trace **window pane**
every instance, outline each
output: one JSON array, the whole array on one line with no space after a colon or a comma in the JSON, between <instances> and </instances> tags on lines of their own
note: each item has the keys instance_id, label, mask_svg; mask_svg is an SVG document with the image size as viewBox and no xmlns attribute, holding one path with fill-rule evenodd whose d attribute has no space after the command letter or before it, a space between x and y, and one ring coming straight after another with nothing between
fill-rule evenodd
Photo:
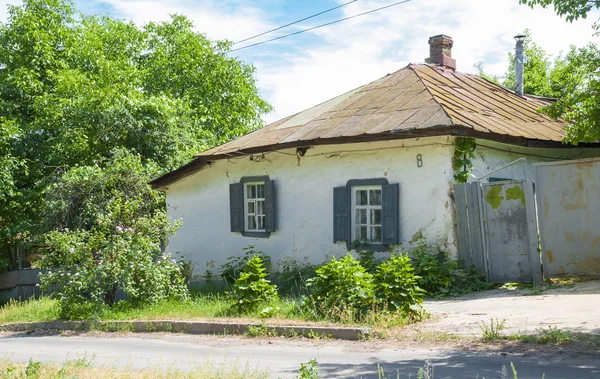
<instances>
[{"instance_id":1,"label":"window pane","mask_svg":"<svg viewBox=\"0 0 600 379\"><path fill-rule=\"evenodd\" d=\"M356 209L355 218L355 222L357 225L360 224L367 224L367 210L365 209Z\"/></svg>"},{"instance_id":2,"label":"window pane","mask_svg":"<svg viewBox=\"0 0 600 379\"><path fill-rule=\"evenodd\" d=\"M256 201L258 210L257 213L259 215L263 215L265 214L264 209L264 201Z\"/></svg>"},{"instance_id":3,"label":"window pane","mask_svg":"<svg viewBox=\"0 0 600 379\"><path fill-rule=\"evenodd\" d=\"M254 214L255 212L255 204L252 200L252 202L248 202L247 205L248 209L247 207L248 214Z\"/></svg>"},{"instance_id":4,"label":"window pane","mask_svg":"<svg viewBox=\"0 0 600 379\"><path fill-rule=\"evenodd\" d=\"M255 199L256 197L256 186L254 185L247 185L247 198L250 199Z\"/></svg>"},{"instance_id":5,"label":"window pane","mask_svg":"<svg viewBox=\"0 0 600 379\"><path fill-rule=\"evenodd\" d=\"M368 192L370 192L369 200L370 205L381 205L381 190L371 190Z\"/></svg>"},{"instance_id":6,"label":"window pane","mask_svg":"<svg viewBox=\"0 0 600 379\"><path fill-rule=\"evenodd\" d=\"M257 191L257 198L265 198L264 193L264 184L258 184L260 185L256 185Z\"/></svg>"},{"instance_id":7,"label":"window pane","mask_svg":"<svg viewBox=\"0 0 600 379\"><path fill-rule=\"evenodd\" d=\"M371 242L380 242L382 241L382 237L381 234L382 232L382 228L377 226L375 227L371 227Z\"/></svg>"},{"instance_id":8,"label":"window pane","mask_svg":"<svg viewBox=\"0 0 600 379\"><path fill-rule=\"evenodd\" d=\"M254 216L248 216L248 230L255 230L256 228L256 221Z\"/></svg>"},{"instance_id":9,"label":"window pane","mask_svg":"<svg viewBox=\"0 0 600 379\"><path fill-rule=\"evenodd\" d=\"M367 199L368 195L368 191L366 190L357 190L356 193L356 205L367 205L368 203Z\"/></svg>"},{"instance_id":10,"label":"window pane","mask_svg":"<svg viewBox=\"0 0 600 379\"><path fill-rule=\"evenodd\" d=\"M358 239L361 241L363 241L368 240L367 233L367 227L365 226L360 226L359 229Z\"/></svg>"},{"instance_id":11,"label":"window pane","mask_svg":"<svg viewBox=\"0 0 600 379\"><path fill-rule=\"evenodd\" d=\"M265 228L264 222L265 218L264 216L259 216L257 217L258 221L258 228L256 229L264 230Z\"/></svg>"},{"instance_id":12,"label":"window pane","mask_svg":"<svg viewBox=\"0 0 600 379\"><path fill-rule=\"evenodd\" d=\"M370 224L375 225L381 225L381 209L371 209L370 212Z\"/></svg>"}]
</instances>

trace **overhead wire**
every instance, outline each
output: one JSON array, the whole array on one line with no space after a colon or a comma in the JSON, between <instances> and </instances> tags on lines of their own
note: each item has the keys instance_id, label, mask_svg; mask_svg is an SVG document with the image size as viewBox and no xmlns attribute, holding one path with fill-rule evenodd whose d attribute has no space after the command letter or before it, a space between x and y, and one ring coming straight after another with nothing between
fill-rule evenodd
<instances>
[{"instance_id":1,"label":"overhead wire","mask_svg":"<svg viewBox=\"0 0 600 379\"><path fill-rule=\"evenodd\" d=\"M340 8L348 5L359 0L353 0L346 3L340 5L312 15L301 19L273 29L267 31L245 39L238 41L232 44L234 45L251 40L256 38L270 33L287 27L307 20L329 12Z\"/></svg>"},{"instance_id":2,"label":"overhead wire","mask_svg":"<svg viewBox=\"0 0 600 379\"><path fill-rule=\"evenodd\" d=\"M264 41L259 42L234 49L228 51L229 53L260 45L292 36L300 34L317 29L351 19L366 15L372 13L395 6L412 1L410 0L404 0L392 4L361 13L334 21L323 24L313 27L305 29L292 33L274 38Z\"/></svg>"}]
</instances>

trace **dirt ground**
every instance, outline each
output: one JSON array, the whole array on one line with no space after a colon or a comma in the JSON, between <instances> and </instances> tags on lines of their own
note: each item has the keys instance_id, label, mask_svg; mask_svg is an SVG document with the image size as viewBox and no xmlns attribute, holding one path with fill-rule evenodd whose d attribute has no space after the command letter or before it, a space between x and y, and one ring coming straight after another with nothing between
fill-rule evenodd
<instances>
[{"instance_id":1,"label":"dirt ground","mask_svg":"<svg viewBox=\"0 0 600 379\"><path fill-rule=\"evenodd\" d=\"M534 333L539 329L547 329L551 327L585 333L600 333L600 280L575 283L576 284L545 290L537 295L532 295L531 290L508 290L500 289L481 292L468 295L459 298L425 301L425 308L431 315L431 320L408 327L419 333L427 333L438 332L456 334L462 336L481 336L480 322L490 323L490 319L505 320L504 334L520 333L525 334Z\"/></svg>"}]
</instances>

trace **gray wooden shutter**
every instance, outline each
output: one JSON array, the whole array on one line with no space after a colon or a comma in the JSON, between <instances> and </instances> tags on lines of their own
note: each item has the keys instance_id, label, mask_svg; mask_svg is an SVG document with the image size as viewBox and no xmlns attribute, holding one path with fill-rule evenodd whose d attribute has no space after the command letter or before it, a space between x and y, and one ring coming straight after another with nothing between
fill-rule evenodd
<instances>
[{"instance_id":1,"label":"gray wooden shutter","mask_svg":"<svg viewBox=\"0 0 600 379\"><path fill-rule=\"evenodd\" d=\"M382 229L383 233L382 240L382 244L398 244L399 240L399 184L382 185Z\"/></svg>"},{"instance_id":2,"label":"gray wooden shutter","mask_svg":"<svg viewBox=\"0 0 600 379\"><path fill-rule=\"evenodd\" d=\"M333 198L334 208L334 242L342 241L351 242L351 187L343 186L345 187L338 187L334 188L334 194Z\"/></svg>"},{"instance_id":3,"label":"gray wooden shutter","mask_svg":"<svg viewBox=\"0 0 600 379\"><path fill-rule=\"evenodd\" d=\"M273 232L276 230L275 203L275 194L274 181L270 180L265 182L265 232Z\"/></svg>"},{"instance_id":4,"label":"gray wooden shutter","mask_svg":"<svg viewBox=\"0 0 600 379\"><path fill-rule=\"evenodd\" d=\"M231 232L242 232L244 227L244 218L243 183L232 183L229 188L230 196L230 214Z\"/></svg>"}]
</instances>

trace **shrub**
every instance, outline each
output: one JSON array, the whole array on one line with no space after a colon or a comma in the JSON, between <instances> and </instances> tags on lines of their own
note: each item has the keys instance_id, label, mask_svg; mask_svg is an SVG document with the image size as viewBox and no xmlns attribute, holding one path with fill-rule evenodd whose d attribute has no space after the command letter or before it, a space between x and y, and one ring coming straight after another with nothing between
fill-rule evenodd
<instances>
[{"instance_id":1,"label":"shrub","mask_svg":"<svg viewBox=\"0 0 600 379\"><path fill-rule=\"evenodd\" d=\"M233 308L237 313L244 314L257 310L261 306L266 306L277 300L277 287L271 283L266 279L267 275L263 261L259 255L255 255L248 260L244 269L233 285L233 289L229 294L234 298L235 302ZM260 316L269 316L271 312L265 308Z\"/></svg>"},{"instance_id":2,"label":"shrub","mask_svg":"<svg viewBox=\"0 0 600 379\"><path fill-rule=\"evenodd\" d=\"M242 271L246 266L248 261L253 257L258 255L266 267L269 267L271 263L271 258L263 252L255 250L255 246L251 245L244 248L244 255L240 256L232 256L227 258L227 262L220 267L219 274L228 286L232 286L239 277Z\"/></svg>"},{"instance_id":3,"label":"shrub","mask_svg":"<svg viewBox=\"0 0 600 379\"><path fill-rule=\"evenodd\" d=\"M394 254L387 260L382 263L378 266L374 275L374 279L377 302L385 307L390 311L399 311L404 314L419 317L423 312L421 305L423 298L424 292L418 285L419 278L415 273L408 256L403 254L401 255Z\"/></svg>"},{"instance_id":4,"label":"shrub","mask_svg":"<svg viewBox=\"0 0 600 379\"><path fill-rule=\"evenodd\" d=\"M439 250L435 251L428 246L424 238L420 238L416 243L412 255L412 260L416 275L420 277L419 282L419 286L431 295L445 295L451 292L451 289L455 283L454 272L458 266L457 262L449 257L445 252Z\"/></svg>"},{"instance_id":5,"label":"shrub","mask_svg":"<svg viewBox=\"0 0 600 379\"><path fill-rule=\"evenodd\" d=\"M359 262L349 254L339 260L333 257L330 262L316 270L316 276L306 281L311 293L303 302L304 307L318 316L322 316L336 320L342 320L349 316L353 320L361 318L366 310L373 304L374 292L373 278Z\"/></svg>"},{"instance_id":6,"label":"shrub","mask_svg":"<svg viewBox=\"0 0 600 379\"><path fill-rule=\"evenodd\" d=\"M47 249L39 264L48 271L40 276L44 291L55 285L57 289L53 294L59 301L61 318L83 318L99 311L103 306L114 304L118 289L122 290L133 304L154 303L170 297L184 298L188 295L180 265L168 255L161 252L161 244L165 237L174 233L179 223L171 223L164 211L158 211L148 217L137 215L138 200L125 201L117 197L108 204L105 213L98 216L95 227L90 230L56 231L46 234Z\"/></svg>"},{"instance_id":7,"label":"shrub","mask_svg":"<svg viewBox=\"0 0 600 379\"><path fill-rule=\"evenodd\" d=\"M273 274L273 281L277 284L280 296L299 297L308 294L308 289L306 285L307 280L315 276L315 272L316 268L314 266L306 265L300 265L295 259L287 259L282 263L282 267L281 271Z\"/></svg>"}]
</instances>

